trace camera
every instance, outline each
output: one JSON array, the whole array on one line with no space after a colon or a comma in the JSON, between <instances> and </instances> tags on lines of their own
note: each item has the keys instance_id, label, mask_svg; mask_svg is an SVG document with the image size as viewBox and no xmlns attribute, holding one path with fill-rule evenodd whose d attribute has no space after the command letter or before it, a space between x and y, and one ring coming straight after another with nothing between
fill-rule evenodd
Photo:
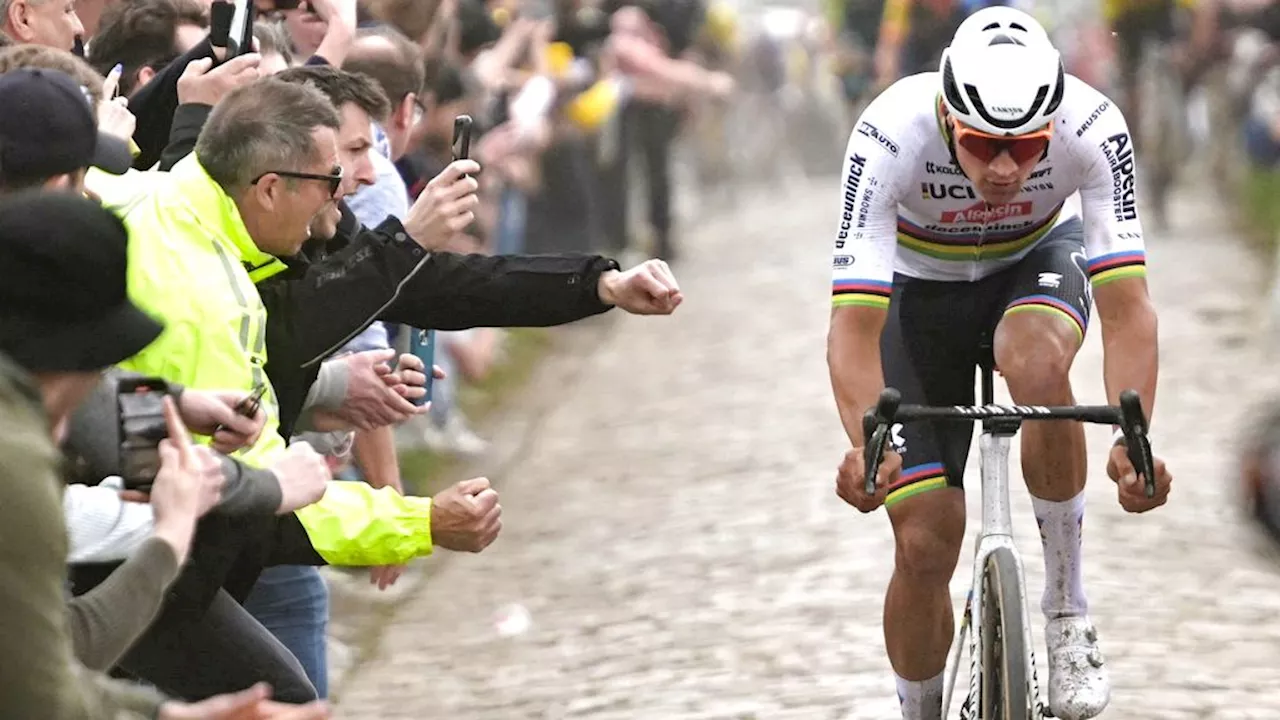
<instances>
[{"instance_id":1,"label":"camera","mask_svg":"<svg viewBox=\"0 0 1280 720\"><path fill-rule=\"evenodd\" d=\"M119 381L117 388L117 400L119 412L119 466L125 489L149 492L160 467L159 443L169 435L162 400L171 393L166 382L158 378L131 378Z\"/></svg>"}]
</instances>

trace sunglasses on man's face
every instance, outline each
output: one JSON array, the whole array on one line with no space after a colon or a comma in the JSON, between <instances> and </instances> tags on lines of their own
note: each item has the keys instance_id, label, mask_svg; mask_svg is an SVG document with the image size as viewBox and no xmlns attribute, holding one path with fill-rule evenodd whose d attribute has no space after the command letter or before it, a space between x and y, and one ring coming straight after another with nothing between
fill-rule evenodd
<instances>
[{"instance_id":1,"label":"sunglasses on man's face","mask_svg":"<svg viewBox=\"0 0 1280 720\"><path fill-rule=\"evenodd\" d=\"M290 171L270 171L259 176L253 180L254 185L267 175L272 174L282 177L303 180L325 181L329 183L329 195L333 197L337 194L343 179L343 167L339 165L334 167L331 174L319 174Z\"/></svg>"},{"instance_id":2,"label":"sunglasses on man's face","mask_svg":"<svg viewBox=\"0 0 1280 720\"><path fill-rule=\"evenodd\" d=\"M1052 123L1037 131L1017 136L1000 136L989 134L965 125L957 121L954 125L956 143L983 163L990 163L1007 151L1012 159L1019 167L1043 156L1047 149L1052 137Z\"/></svg>"}]
</instances>

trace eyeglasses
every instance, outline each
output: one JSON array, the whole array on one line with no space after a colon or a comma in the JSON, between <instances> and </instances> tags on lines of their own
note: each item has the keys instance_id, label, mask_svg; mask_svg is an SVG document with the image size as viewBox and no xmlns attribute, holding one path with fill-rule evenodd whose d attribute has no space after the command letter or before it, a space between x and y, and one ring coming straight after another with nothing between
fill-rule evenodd
<instances>
[{"instance_id":1,"label":"eyeglasses","mask_svg":"<svg viewBox=\"0 0 1280 720\"><path fill-rule=\"evenodd\" d=\"M415 97L413 101L413 108L412 125L415 126L419 124L425 116L426 112L425 104L422 101Z\"/></svg>"},{"instance_id":2,"label":"eyeglasses","mask_svg":"<svg viewBox=\"0 0 1280 720\"><path fill-rule=\"evenodd\" d=\"M267 175L274 174L282 177L305 180L325 181L329 183L329 192L330 196L336 195L341 185L344 174L342 166L338 165L333 168L331 174L319 174L280 170L276 171L269 171L258 176L251 183L256 184Z\"/></svg>"},{"instance_id":3,"label":"eyeglasses","mask_svg":"<svg viewBox=\"0 0 1280 720\"><path fill-rule=\"evenodd\" d=\"M1052 137L1052 123L1040 130L1030 133L1014 136L999 136L980 131L957 121L954 124L955 142L983 163L990 163L1006 151L1017 165L1021 166L1044 155Z\"/></svg>"}]
</instances>

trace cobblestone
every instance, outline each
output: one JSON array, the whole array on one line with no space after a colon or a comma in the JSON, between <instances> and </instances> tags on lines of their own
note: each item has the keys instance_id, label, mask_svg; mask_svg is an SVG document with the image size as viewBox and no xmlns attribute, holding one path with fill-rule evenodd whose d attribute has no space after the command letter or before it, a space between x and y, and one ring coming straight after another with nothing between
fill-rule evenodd
<instances>
[{"instance_id":1,"label":"cobblestone","mask_svg":"<svg viewBox=\"0 0 1280 720\"><path fill-rule=\"evenodd\" d=\"M522 461L493 476L502 494L505 533L486 553L431 564L428 576L393 613L377 653L340 688L337 717L491 720L592 718L596 720L891 719L899 712L880 628L882 598L892 565L892 538L883 512L862 516L834 497L833 472L846 443L831 398L824 357L828 302L828 243L837 186L830 180L741 210L687 235L687 259L677 270L688 299L673 319L619 318L572 378L540 389L556 399L530 423ZM1264 268L1236 241L1210 199L1187 194L1175 206L1175 230L1149 242L1149 272L1161 322L1161 378L1152 440L1176 476L1170 505L1140 517L1122 512L1103 470L1107 428L1089 428L1091 472L1085 528L1086 588L1115 686L1108 718L1119 720L1280 718L1280 578L1239 521L1231 488L1234 444L1255 403L1275 386L1272 368L1255 339ZM1035 609L1042 584L1041 556L1025 490L1014 490L1014 520ZM1103 403L1100 338L1093 328L1073 372L1078 401ZM515 602L527 608L533 622L526 633L504 638L495 627L497 612ZM964 563L951 588L957 608L969 588ZM978 517L978 492L969 492L970 518Z\"/></svg>"}]
</instances>

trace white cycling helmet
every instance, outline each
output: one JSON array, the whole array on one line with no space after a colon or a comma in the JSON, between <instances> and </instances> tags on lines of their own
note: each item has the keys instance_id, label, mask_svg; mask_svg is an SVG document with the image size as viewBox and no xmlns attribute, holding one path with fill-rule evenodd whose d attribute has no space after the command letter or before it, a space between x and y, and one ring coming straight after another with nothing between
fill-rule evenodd
<instances>
[{"instance_id":1,"label":"white cycling helmet","mask_svg":"<svg viewBox=\"0 0 1280 720\"><path fill-rule=\"evenodd\" d=\"M1060 54L1053 46L1045 30L1031 15L1011 7L997 6L976 11L960 25L949 47L942 52L940 69L944 101L950 113L966 125L990 134L1013 136L1035 131L1052 122L1061 105L1064 88L1064 69Z\"/></svg>"}]
</instances>

